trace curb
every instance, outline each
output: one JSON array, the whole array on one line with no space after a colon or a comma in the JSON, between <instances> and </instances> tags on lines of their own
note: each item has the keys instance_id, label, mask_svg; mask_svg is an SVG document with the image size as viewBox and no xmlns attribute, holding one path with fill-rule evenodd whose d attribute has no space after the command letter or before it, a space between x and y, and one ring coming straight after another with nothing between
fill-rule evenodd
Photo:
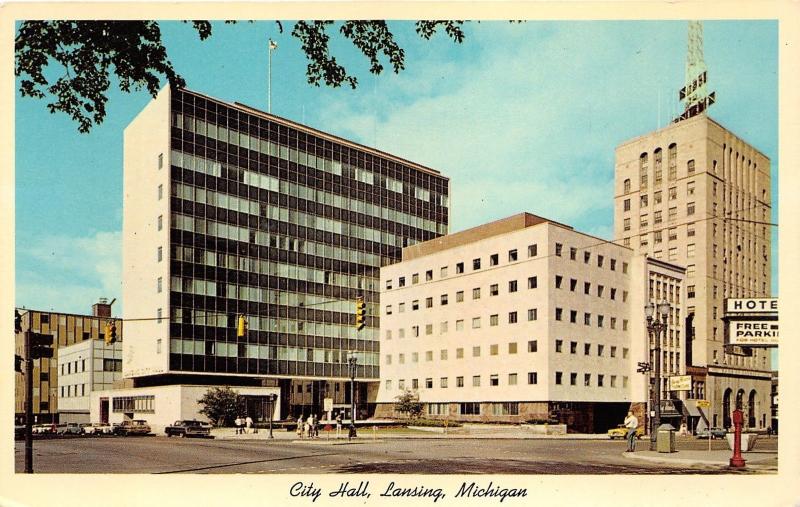
<instances>
[{"instance_id":1,"label":"curb","mask_svg":"<svg viewBox=\"0 0 800 507\"><path fill-rule=\"evenodd\" d=\"M671 458L658 456L654 456L632 453L627 453L623 452L621 456L626 459L639 460L659 463L672 465L695 466L708 466L729 467L729 460L706 460L694 458ZM755 462L744 467L743 470L775 470L777 473L777 466Z\"/></svg>"}]
</instances>

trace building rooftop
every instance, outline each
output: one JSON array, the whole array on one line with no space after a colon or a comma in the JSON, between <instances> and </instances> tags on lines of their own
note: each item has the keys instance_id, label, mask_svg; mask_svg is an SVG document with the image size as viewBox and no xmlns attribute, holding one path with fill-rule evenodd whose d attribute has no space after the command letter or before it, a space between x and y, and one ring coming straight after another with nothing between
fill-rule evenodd
<instances>
[{"instance_id":1,"label":"building rooftop","mask_svg":"<svg viewBox=\"0 0 800 507\"><path fill-rule=\"evenodd\" d=\"M478 241L491 237L500 235L545 223L549 223L572 230L572 227L530 213L525 212L484 224L475 227L420 243L404 248L402 254L402 260L406 261Z\"/></svg>"}]
</instances>

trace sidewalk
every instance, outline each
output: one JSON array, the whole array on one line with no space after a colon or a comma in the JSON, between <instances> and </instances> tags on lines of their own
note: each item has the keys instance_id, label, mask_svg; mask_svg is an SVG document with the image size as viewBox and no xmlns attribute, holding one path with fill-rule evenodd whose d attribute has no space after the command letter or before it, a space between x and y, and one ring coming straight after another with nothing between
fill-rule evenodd
<instances>
[{"instance_id":1,"label":"sidewalk","mask_svg":"<svg viewBox=\"0 0 800 507\"><path fill-rule=\"evenodd\" d=\"M699 465L728 467L733 452L725 448L725 450L681 450L671 453L663 453L647 450L636 451L632 453L622 452L622 457L633 460L640 460L680 466L695 466ZM770 470L778 471L778 455L777 450L755 451L741 453L746 463L745 469Z\"/></svg>"}]
</instances>

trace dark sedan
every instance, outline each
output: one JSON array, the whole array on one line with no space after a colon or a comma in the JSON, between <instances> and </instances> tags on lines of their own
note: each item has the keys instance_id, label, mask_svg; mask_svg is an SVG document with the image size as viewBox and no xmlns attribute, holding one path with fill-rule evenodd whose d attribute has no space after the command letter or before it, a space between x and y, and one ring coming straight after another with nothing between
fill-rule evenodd
<instances>
[{"instance_id":1,"label":"dark sedan","mask_svg":"<svg viewBox=\"0 0 800 507\"><path fill-rule=\"evenodd\" d=\"M209 437L211 427L206 423L195 420L178 420L172 425L165 427L165 432L168 437L174 436L185 437L195 436L198 437Z\"/></svg>"}]
</instances>

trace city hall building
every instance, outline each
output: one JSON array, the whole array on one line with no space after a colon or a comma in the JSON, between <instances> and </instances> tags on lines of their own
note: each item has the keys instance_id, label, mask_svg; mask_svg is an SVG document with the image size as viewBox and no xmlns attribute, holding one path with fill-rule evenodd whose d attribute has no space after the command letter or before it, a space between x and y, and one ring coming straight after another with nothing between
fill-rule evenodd
<instances>
[{"instance_id":1,"label":"city hall building","mask_svg":"<svg viewBox=\"0 0 800 507\"><path fill-rule=\"evenodd\" d=\"M710 414L704 414L712 426L730 428L730 412L738 405L744 410L746 427L765 429L770 423L771 364L769 350L725 345L725 298L771 297L771 233L769 224L771 215L770 162L766 156L704 113L671 124L652 133L624 142L616 148L614 240L638 252L686 267L686 323L684 366L692 379L688 407L695 414L694 400L705 399L711 402Z\"/></svg>"},{"instance_id":2,"label":"city hall building","mask_svg":"<svg viewBox=\"0 0 800 507\"><path fill-rule=\"evenodd\" d=\"M683 313L683 267L633 254L632 249L576 231L568 226L527 213L521 214L404 248L402 262L381 269L381 380L377 392L378 414L385 417L402 416L395 411L398 396L408 391L417 393L428 417L465 421L516 422L557 420L575 431L601 432L620 423L630 408L639 413L642 423L649 394L648 376L636 372L638 362L649 361L649 347L643 309L649 301L670 301L670 331L664 344L664 376L682 374L681 317Z\"/></svg>"},{"instance_id":3,"label":"city hall building","mask_svg":"<svg viewBox=\"0 0 800 507\"><path fill-rule=\"evenodd\" d=\"M123 290L127 338L122 355L125 396L147 396L153 412L171 401L159 400L156 387L231 385L246 391L249 415L262 420L265 396L280 394L278 418L323 412L324 399L332 399L335 411L350 411L348 353L357 356L356 397L361 417L370 415L375 406L367 404L369 385L379 379L379 268L399 260L402 248L447 234L449 179L432 169L238 103L230 103L187 90L166 88L126 127L124 143ZM364 297L367 308L366 328L358 332L354 326L355 298ZM237 316L244 315L249 329L244 337L237 336ZM174 392L170 399L183 399Z\"/></svg>"}]
</instances>

